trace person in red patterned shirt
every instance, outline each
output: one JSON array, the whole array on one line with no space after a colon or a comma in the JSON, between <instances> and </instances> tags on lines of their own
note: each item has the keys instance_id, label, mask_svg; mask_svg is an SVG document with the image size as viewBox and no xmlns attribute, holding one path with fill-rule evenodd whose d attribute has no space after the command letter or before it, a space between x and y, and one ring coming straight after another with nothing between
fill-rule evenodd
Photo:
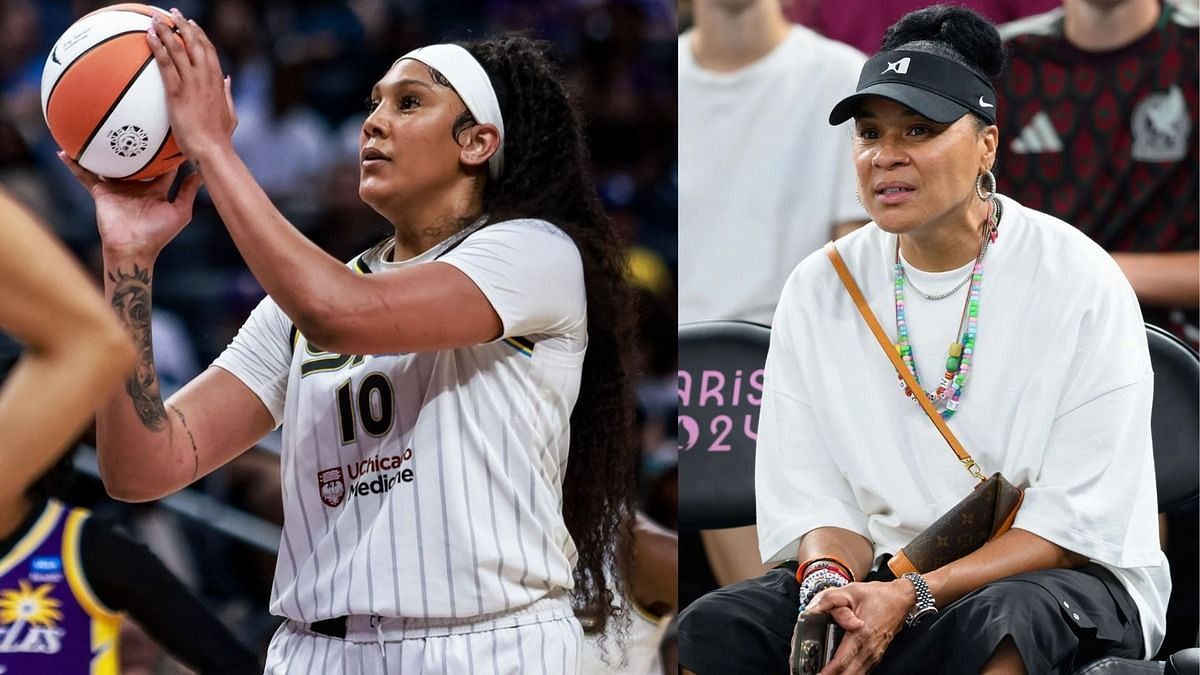
<instances>
[{"instance_id":1,"label":"person in red patterned shirt","mask_svg":"<svg viewBox=\"0 0 1200 675\"><path fill-rule=\"evenodd\" d=\"M1010 58L1009 67L994 81L999 97L997 113L1002 139L996 166L999 190L1028 206L1048 212L1080 228L1113 255L1133 285L1147 321L1163 326L1195 345L1200 341L1196 310L1200 303L1200 257L1198 236L1198 74L1200 34L1195 7L1156 0L1066 0L1060 9L1009 24L1001 29Z\"/></svg>"},{"instance_id":2,"label":"person in red patterned shirt","mask_svg":"<svg viewBox=\"0 0 1200 675\"><path fill-rule=\"evenodd\" d=\"M883 3L876 0L790 0L784 3L784 12L790 20L813 29L825 36L848 44L867 54L876 53L887 28L908 13L935 4L935 0L887 0ZM1049 10L1057 5L1057 0L955 0L952 4L967 7L976 11L994 23L1005 23Z\"/></svg>"}]
</instances>

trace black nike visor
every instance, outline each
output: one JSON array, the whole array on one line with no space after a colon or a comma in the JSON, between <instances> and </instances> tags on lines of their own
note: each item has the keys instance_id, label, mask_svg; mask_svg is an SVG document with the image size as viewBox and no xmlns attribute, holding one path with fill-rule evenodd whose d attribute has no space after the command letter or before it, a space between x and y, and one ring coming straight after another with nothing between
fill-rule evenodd
<instances>
[{"instance_id":1,"label":"black nike visor","mask_svg":"<svg viewBox=\"0 0 1200 675\"><path fill-rule=\"evenodd\" d=\"M942 56L923 51L900 49L877 54L864 64L855 93L837 102L829 116L830 125L838 125L852 118L858 111L864 99L871 96L879 96L904 105L923 116L938 123L951 123L971 111L992 124L996 123L996 94L992 84L968 67Z\"/></svg>"}]
</instances>

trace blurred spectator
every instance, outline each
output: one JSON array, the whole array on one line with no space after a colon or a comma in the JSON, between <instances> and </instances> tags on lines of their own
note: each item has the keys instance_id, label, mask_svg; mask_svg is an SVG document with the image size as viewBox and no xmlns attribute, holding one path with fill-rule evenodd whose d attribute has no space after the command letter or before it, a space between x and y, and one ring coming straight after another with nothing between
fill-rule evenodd
<instances>
[{"instance_id":1,"label":"blurred spectator","mask_svg":"<svg viewBox=\"0 0 1200 675\"><path fill-rule=\"evenodd\" d=\"M567 48L579 61L571 77L581 108L587 116L587 137L600 194L629 244L646 244L665 262L675 262L675 235L676 203L671 171L675 163L676 113L675 63L669 40L661 29L664 16L649 9L662 3L633 0L619 0L603 3L582 3L572 23L576 37ZM670 229L655 227L655 223L671 222ZM669 195L664 205L663 192Z\"/></svg>"},{"instance_id":2,"label":"blurred spectator","mask_svg":"<svg viewBox=\"0 0 1200 675\"><path fill-rule=\"evenodd\" d=\"M37 5L29 0L1 0L0 5L0 45L5 46L0 51L0 105L27 145L41 134L40 89L41 69L45 58L39 41L41 20Z\"/></svg>"},{"instance_id":3,"label":"blurred spectator","mask_svg":"<svg viewBox=\"0 0 1200 675\"><path fill-rule=\"evenodd\" d=\"M790 0L786 6L788 17L797 22L810 27L826 36L854 46L868 55L877 52L885 30L905 14L935 3L928 0L807 0ZM977 11L995 23L1003 23L1048 10L1058 5L1059 0L957 0L945 4L961 5Z\"/></svg>"},{"instance_id":4,"label":"blurred spectator","mask_svg":"<svg viewBox=\"0 0 1200 675\"><path fill-rule=\"evenodd\" d=\"M312 108L331 123L350 113L365 94L359 89L361 76L359 59L365 31L357 16L346 0L295 0L265 4L266 24L273 37L274 59L283 66L306 66L307 99Z\"/></svg>"},{"instance_id":5,"label":"blurred spectator","mask_svg":"<svg viewBox=\"0 0 1200 675\"><path fill-rule=\"evenodd\" d=\"M787 21L777 0L698 0L694 3L695 27L679 36L680 280L679 317L681 322L709 319L742 319L769 325L785 279L802 259L829 239L838 226L865 222L864 210L856 202L849 133L827 125L828 109L851 90L864 60L859 52Z\"/></svg>"},{"instance_id":6,"label":"blurred spectator","mask_svg":"<svg viewBox=\"0 0 1200 675\"><path fill-rule=\"evenodd\" d=\"M1064 7L1005 27L1004 31L1012 64L997 83L1002 142L996 166L1000 192L1076 225L1113 254L1137 291L1146 320L1164 327L1197 345L1197 307L1200 303L1200 227L1197 185L1200 180L1197 127L1200 120L1197 11L1151 0L1067 0Z\"/></svg>"},{"instance_id":7,"label":"blurred spectator","mask_svg":"<svg viewBox=\"0 0 1200 675\"><path fill-rule=\"evenodd\" d=\"M27 146L16 126L0 106L0 182L29 208L48 222L54 210L52 198L46 184L36 166L33 153Z\"/></svg>"},{"instance_id":8,"label":"blurred spectator","mask_svg":"<svg viewBox=\"0 0 1200 675\"><path fill-rule=\"evenodd\" d=\"M849 133L827 124L828 110L854 87L864 58L858 51L788 22L777 0L697 0L693 4L695 27L679 36L679 159L680 165L679 242L679 320L740 319L769 325L784 282L797 264L843 228L854 227L867 220L861 206L855 203L855 186ZM718 586L763 574L753 527L704 532L707 555ZM684 533L686 547L699 552L693 533Z\"/></svg>"},{"instance_id":9,"label":"blurred spectator","mask_svg":"<svg viewBox=\"0 0 1200 675\"><path fill-rule=\"evenodd\" d=\"M238 126L233 137L235 147L258 182L288 219L300 229L307 230L312 221L318 217L322 206L322 191L314 188L330 164L331 134L323 118L304 103L304 96L311 66L303 63L275 65L267 99L238 109Z\"/></svg>"}]
</instances>

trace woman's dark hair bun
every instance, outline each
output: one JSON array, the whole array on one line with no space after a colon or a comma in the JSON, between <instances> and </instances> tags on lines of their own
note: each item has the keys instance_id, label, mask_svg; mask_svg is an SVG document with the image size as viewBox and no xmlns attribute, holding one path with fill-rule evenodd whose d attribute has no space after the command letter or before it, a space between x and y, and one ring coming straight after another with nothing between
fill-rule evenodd
<instances>
[{"instance_id":1,"label":"woman's dark hair bun","mask_svg":"<svg viewBox=\"0 0 1200 675\"><path fill-rule=\"evenodd\" d=\"M915 48L921 51L929 51L953 58L957 54L957 59L990 79L1000 74L1004 64L1004 53L1002 41L995 26L979 14L967 8L947 5L935 5L907 14L887 30L881 44L881 51L888 51L900 48ZM942 50L948 49L954 54L949 54Z\"/></svg>"}]
</instances>

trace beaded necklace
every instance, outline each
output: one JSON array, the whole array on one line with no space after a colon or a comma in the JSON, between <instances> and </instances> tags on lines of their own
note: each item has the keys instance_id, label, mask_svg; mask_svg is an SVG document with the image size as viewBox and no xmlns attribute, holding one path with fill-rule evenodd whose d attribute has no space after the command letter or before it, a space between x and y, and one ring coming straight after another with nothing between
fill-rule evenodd
<instances>
[{"instance_id":1,"label":"beaded necklace","mask_svg":"<svg viewBox=\"0 0 1200 675\"><path fill-rule=\"evenodd\" d=\"M977 332L978 307L983 274L983 259L989 243L996 241L1002 208L1000 201L992 196L988 221L982 232L980 247L970 277L970 286L957 332L962 337L948 346L945 372L941 381L933 392L922 391L940 410L942 417L948 421L960 407L960 401L969 376ZM904 307L904 288L906 276L899 254L899 237L897 240L894 273L895 299L895 311L898 342L895 347L919 386L920 382L915 365L915 357L909 337ZM896 374L906 395L916 403L915 393L903 382L903 378Z\"/></svg>"}]
</instances>

